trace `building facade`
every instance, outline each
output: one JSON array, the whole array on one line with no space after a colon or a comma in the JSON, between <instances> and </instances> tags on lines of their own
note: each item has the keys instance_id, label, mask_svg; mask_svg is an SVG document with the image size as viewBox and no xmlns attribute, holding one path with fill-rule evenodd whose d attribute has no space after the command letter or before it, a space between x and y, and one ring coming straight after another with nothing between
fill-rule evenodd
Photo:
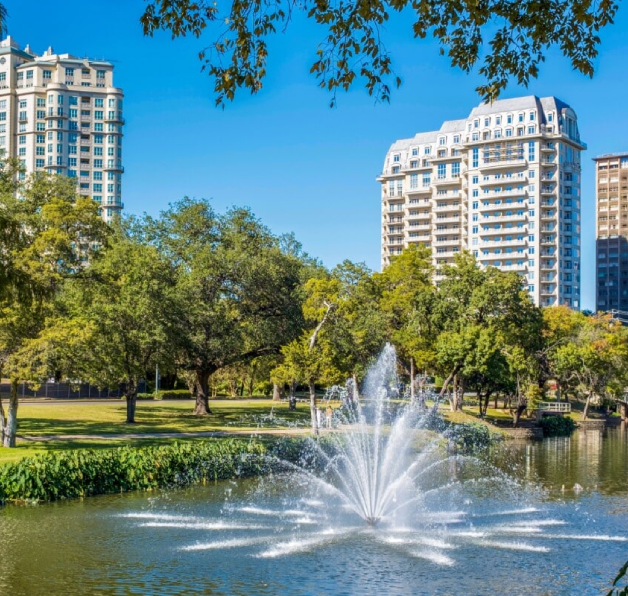
<instances>
[{"instance_id":1,"label":"building facade","mask_svg":"<svg viewBox=\"0 0 628 596\"><path fill-rule=\"evenodd\" d=\"M75 57L69 54L55 54L51 47L41 55L34 53L27 45L23 50L9 37L0 43L0 149L4 157L15 157L20 160L27 174L38 171L67 175L76 179L79 194L91 197L100 204L103 217L107 222L122 210L122 183L123 91L114 86L112 63Z\"/></svg>"},{"instance_id":2,"label":"building facade","mask_svg":"<svg viewBox=\"0 0 628 596\"><path fill-rule=\"evenodd\" d=\"M593 159L596 165L596 311L628 311L628 152L602 155Z\"/></svg>"},{"instance_id":3,"label":"building facade","mask_svg":"<svg viewBox=\"0 0 628 596\"><path fill-rule=\"evenodd\" d=\"M515 271L525 278L528 290L537 306L564 304L574 308L580 308L580 190L581 152L587 148L579 136L576 114L571 107L554 97L527 97L500 100L474 108L467 119L445 122L438 131L417 134L412 138L397 141L389 148L380 178L382 209L382 267L409 245L415 242L431 248L438 283L438 265L452 262L456 252L470 250L482 265Z\"/></svg>"}]
</instances>

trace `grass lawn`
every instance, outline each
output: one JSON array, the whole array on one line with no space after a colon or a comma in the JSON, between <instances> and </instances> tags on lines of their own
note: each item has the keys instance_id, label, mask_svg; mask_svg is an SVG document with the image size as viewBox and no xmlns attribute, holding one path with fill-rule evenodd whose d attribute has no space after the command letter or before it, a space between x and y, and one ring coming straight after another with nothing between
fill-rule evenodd
<instances>
[{"instance_id":1,"label":"grass lawn","mask_svg":"<svg viewBox=\"0 0 628 596\"><path fill-rule=\"evenodd\" d=\"M33 437L57 435L101 435L217 431L255 431L260 425L260 419L264 418L263 428L285 428L285 422L292 423L309 420L309 408L303 404L299 404L296 411L290 411L287 403L276 403L269 400L219 400L209 402L213 414L204 418L192 415L193 400L179 401L138 401L136 413L136 424L125 424L126 406L124 401L85 403L64 402L60 403L21 403L18 413L18 437ZM84 448L107 448L124 445L141 445L175 441L171 438L112 439L74 440L54 440L42 442L19 442L15 449L0 448L0 464L47 451ZM274 423L267 418L271 412L280 419L280 424Z\"/></svg>"},{"instance_id":2,"label":"grass lawn","mask_svg":"<svg viewBox=\"0 0 628 596\"><path fill-rule=\"evenodd\" d=\"M477 411L465 411L464 409L461 411L452 412L448 406L441 406L440 411L445 419L446 420L452 423L458 424L463 423L477 423L485 425L492 431L502 434L506 434L499 428L490 423L490 420L483 419L479 418Z\"/></svg>"}]
</instances>

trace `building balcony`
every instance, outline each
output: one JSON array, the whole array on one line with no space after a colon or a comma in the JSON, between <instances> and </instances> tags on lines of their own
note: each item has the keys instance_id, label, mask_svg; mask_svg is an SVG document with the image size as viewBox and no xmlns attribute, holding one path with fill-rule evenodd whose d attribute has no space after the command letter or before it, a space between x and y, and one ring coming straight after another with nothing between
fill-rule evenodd
<instances>
[{"instance_id":1,"label":"building balcony","mask_svg":"<svg viewBox=\"0 0 628 596\"><path fill-rule=\"evenodd\" d=\"M436 218L431 222L435 225L453 223L460 224L462 223L461 218L458 216L447 216L449 217Z\"/></svg>"},{"instance_id":2,"label":"building balcony","mask_svg":"<svg viewBox=\"0 0 628 596\"><path fill-rule=\"evenodd\" d=\"M429 162L434 163L441 163L449 161L461 161L463 158L463 154L461 153L457 155L432 156Z\"/></svg>"},{"instance_id":3,"label":"building balcony","mask_svg":"<svg viewBox=\"0 0 628 596\"><path fill-rule=\"evenodd\" d=\"M434 240L433 239L432 244L437 247L452 246L460 246L461 244L461 240L459 239L448 239L446 240Z\"/></svg>"},{"instance_id":4,"label":"building balcony","mask_svg":"<svg viewBox=\"0 0 628 596\"><path fill-rule=\"evenodd\" d=\"M103 166L102 170L111 171L119 171L120 173L124 173L124 167L120 165L116 165L114 166Z\"/></svg>"},{"instance_id":5,"label":"building balcony","mask_svg":"<svg viewBox=\"0 0 628 596\"><path fill-rule=\"evenodd\" d=\"M556 192L556 186L552 186L554 187L541 187L540 191L541 195L554 195Z\"/></svg>"},{"instance_id":6,"label":"building balcony","mask_svg":"<svg viewBox=\"0 0 628 596\"><path fill-rule=\"evenodd\" d=\"M480 181L480 187L500 186L516 184L527 184L528 180L527 175L522 177L518 177L515 179L503 177L496 179L485 181Z\"/></svg>"},{"instance_id":7,"label":"building balcony","mask_svg":"<svg viewBox=\"0 0 628 596\"><path fill-rule=\"evenodd\" d=\"M513 214L493 215L486 217L482 218L480 224L489 224L494 222L497 223L507 221L523 221L527 220L527 213L520 213L522 214L515 213L511 213Z\"/></svg>"},{"instance_id":8,"label":"building balcony","mask_svg":"<svg viewBox=\"0 0 628 596\"><path fill-rule=\"evenodd\" d=\"M406 192L409 195L423 194L427 194L431 195L432 191L431 185L426 187L422 187L412 188L407 189Z\"/></svg>"},{"instance_id":9,"label":"building balcony","mask_svg":"<svg viewBox=\"0 0 628 596\"><path fill-rule=\"evenodd\" d=\"M525 256L521 254L511 253L501 253L496 253L482 254L477 258L482 261L491 260L507 260L520 259Z\"/></svg>"},{"instance_id":10,"label":"building balcony","mask_svg":"<svg viewBox=\"0 0 628 596\"><path fill-rule=\"evenodd\" d=\"M461 251L458 250L446 250L439 253L437 249L433 254L433 258L438 259L452 258ZM441 275L435 275L435 281L441 281L445 277Z\"/></svg>"},{"instance_id":11,"label":"building balcony","mask_svg":"<svg viewBox=\"0 0 628 596\"><path fill-rule=\"evenodd\" d=\"M437 212L447 212L449 211L460 212L460 204L456 204L452 203L453 204L437 205L432 207L432 211Z\"/></svg>"},{"instance_id":12,"label":"building balcony","mask_svg":"<svg viewBox=\"0 0 628 596\"><path fill-rule=\"evenodd\" d=\"M422 170L426 171L427 170L431 171L432 167L430 163L423 165L421 164L421 160L417 159L415 160L410 160L417 162L415 166L412 166L410 161L405 163L401 169L404 171L408 171L415 172Z\"/></svg>"},{"instance_id":13,"label":"building balcony","mask_svg":"<svg viewBox=\"0 0 628 596\"><path fill-rule=\"evenodd\" d=\"M125 125L125 119L122 117L116 116L112 118L106 117L105 116L104 121L110 123L117 123L121 125Z\"/></svg>"},{"instance_id":14,"label":"building balcony","mask_svg":"<svg viewBox=\"0 0 628 596\"><path fill-rule=\"evenodd\" d=\"M510 240L504 239L500 240L485 240L480 242L480 247L491 247L514 246L526 246L528 241L524 239L512 239Z\"/></svg>"},{"instance_id":15,"label":"building balcony","mask_svg":"<svg viewBox=\"0 0 628 596\"><path fill-rule=\"evenodd\" d=\"M523 167L527 167L528 163L526 159L503 159L505 160L490 161L486 161L481 165L479 167L480 170L493 170L502 168Z\"/></svg>"},{"instance_id":16,"label":"building balcony","mask_svg":"<svg viewBox=\"0 0 628 596\"><path fill-rule=\"evenodd\" d=\"M501 211L517 209L521 209L525 207L525 203L521 203L505 202L501 201L501 202L487 204L481 203L479 207L479 212L496 211Z\"/></svg>"},{"instance_id":17,"label":"building balcony","mask_svg":"<svg viewBox=\"0 0 628 596\"><path fill-rule=\"evenodd\" d=\"M457 185L461 183L461 179L460 176L456 176L452 177L438 178L432 180L432 185L434 186L453 185Z\"/></svg>"},{"instance_id":18,"label":"building balcony","mask_svg":"<svg viewBox=\"0 0 628 596\"><path fill-rule=\"evenodd\" d=\"M541 212L540 219L543 220L554 220L557 216L557 211L548 211L542 210Z\"/></svg>"}]
</instances>

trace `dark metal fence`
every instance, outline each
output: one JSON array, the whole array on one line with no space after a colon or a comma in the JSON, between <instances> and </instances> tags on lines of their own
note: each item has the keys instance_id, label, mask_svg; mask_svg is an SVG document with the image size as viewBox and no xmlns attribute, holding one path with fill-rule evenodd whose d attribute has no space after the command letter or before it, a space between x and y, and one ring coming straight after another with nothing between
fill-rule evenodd
<instances>
[{"instance_id":1,"label":"dark metal fence","mask_svg":"<svg viewBox=\"0 0 628 596\"><path fill-rule=\"evenodd\" d=\"M124 385L116 389L99 388L92 385L86 384L77 385L73 386L66 383L50 383L43 384L36 390L29 388L28 384L24 383L20 384L18 388L18 394L20 398L39 398L62 399L118 399L122 397L124 393ZM0 394L4 399L9 397L11 388L9 383L0 383ZM146 391L146 386L145 382L140 382L137 392L142 393Z\"/></svg>"}]
</instances>

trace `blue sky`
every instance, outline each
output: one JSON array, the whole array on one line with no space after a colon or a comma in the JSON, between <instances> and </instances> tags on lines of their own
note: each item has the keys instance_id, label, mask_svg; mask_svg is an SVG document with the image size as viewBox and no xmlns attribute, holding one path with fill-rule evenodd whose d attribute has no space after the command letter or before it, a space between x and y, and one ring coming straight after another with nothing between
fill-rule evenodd
<instances>
[{"instance_id":1,"label":"blue sky","mask_svg":"<svg viewBox=\"0 0 628 596\"><path fill-rule=\"evenodd\" d=\"M144 38L138 20L145 4L142 0L111 0L106 3L65 0L61 11L58 4L42 1L4 0L9 11L8 32L23 46L29 43L39 54L51 44L56 52L115 60L115 81L125 92L125 119L123 199L127 213L156 213L182 196L210 199L219 211L232 205L247 205L276 233L293 231L309 253L322 259L330 267L346 258L367 263L372 269L380 269L380 193L377 181L387 149L394 140L441 127L442 120L464 118L480 100L474 90L481 79L452 69L432 40L416 41L411 37L411 15L395 15L384 38L393 56L395 69L404 84L394 92L390 104L376 104L361 87L339 96L338 107L329 109L329 95L318 89L309 69L323 30L298 18L289 31L271 42L268 75L263 91L254 98L244 92L223 110L214 107L213 84L200 70L197 54L204 46L203 39L172 40L165 34ZM628 150L627 78L624 59L628 52L628 10L619 12L616 24L602 33L602 48L593 80L573 72L565 59L556 52L550 53L539 78L526 89L512 85L503 97L526 94L555 95L570 104L578 113L581 136L590 148L583 156L582 205L582 307L594 308L594 237L595 213L593 157L602 153Z\"/></svg>"}]
</instances>

